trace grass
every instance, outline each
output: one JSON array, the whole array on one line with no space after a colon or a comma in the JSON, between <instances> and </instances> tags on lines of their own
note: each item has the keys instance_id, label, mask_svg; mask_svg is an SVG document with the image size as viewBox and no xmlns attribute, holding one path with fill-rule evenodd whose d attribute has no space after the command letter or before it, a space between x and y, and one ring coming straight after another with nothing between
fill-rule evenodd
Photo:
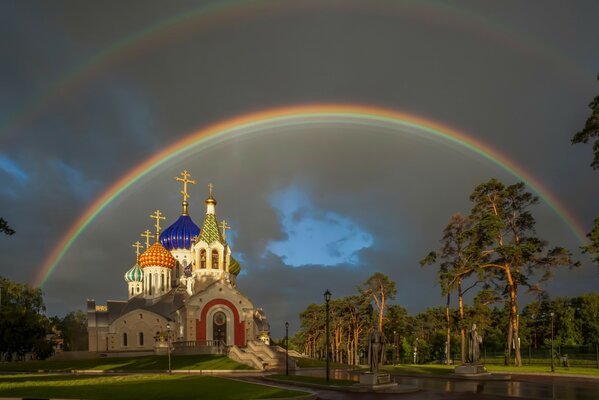
<instances>
[{"instance_id":1,"label":"grass","mask_svg":"<svg viewBox=\"0 0 599 400\"><path fill-rule=\"evenodd\" d=\"M67 399L72 398L83 398L91 400L152 400L156 399L183 400L201 394L201 398L229 400L277 398L307 395L303 392L286 390L272 387L207 376L155 375L101 376L96 377L71 375L36 375L0 375L0 397L59 398Z\"/></svg>"},{"instance_id":2,"label":"grass","mask_svg":"<svg viewBox=\"0 0 599 400\"><path fill-rule=\"evenodd\" d=\"M317 377L303 376L299 376L291 375L293 376L279 375L270 375L269 378L281 381L305 383L324 385L345 386L350 386L357 382L355 382L348 380L330 379L328 383L327 383L325 378Z\"/></svg>"},{"instance_id":3,"label":"grass","mask_svg":"<svg viewBox=\"0 0 599 400\"><path fill-rule=\"evenodd\" d=\"M168 356L145 356L143 357L119 358L103 358L80 360L51 360L22 362L0 363L0 371L22 371L26 372L43 370L61 372L75 370L124 370L131 371L168 370ZM225 356L219 355L190 355L186 356L171 356L172 369L195 370L251 370L252 368L246 365L236 362Z\"/></svg>"},{"instance_id":4,"label":"grass","mask_svg":"<svg viewBox=\"0 0 599 400\"><path fill-rule=\"evenodd\" d=\"M408 365L386 366L384 369L391 373L410 375L425 375L429 376L450 374L454 372L454 366L441 365L437 364L425 364L423 365ZM551 373L550 366L535 366L537 365L517 367L513 366L493 365L485 364L485 368L490 372L511 373L511 372L526 373ZM555 374L575 374L599 376L599 369L595 368L573 367L568 367L570 368L555 366Z\"/></svg>"},{"instance_id":5,"label":"grass","mask_svg":"<svg viewBox=\"0 0 599 400\"><path fill-rule=\"evenodd\" d=\"M299 368L326 368L326 360L322 360L309 358L305 357L294 358ZM345 368L348 367L344 364L335 363L331 362L330 365L331 368Z\"/></svg>"},{"instance_id":6,"label":"grass","mask_svg":"<svg viewBox=\"0 0 599 400\"><path fill-rule=\"evenodd\" d=\"M383 369L391 373L403 374L408 375L422 375L426 376L445 375L450 374L454 372L454 366L450 366L434 364L423 364L421 365L393 365L395 366L387 365Z\"/></svg>"},{"instance_id":7,"label":"grass","mask_svg":"<svg viewBox=\"0 0 599 400\"><path fill-rule=\"evenodd\" d=\"M485 365L485 366L489 372L499 372L503 373L516 372L524 373L528 372L535 373L551 373L551 369L550 366L544 365L535 365L529 366L525 365L521 367L498 365ZM555 366L555 374L573 374L599 376L599 369L587 367L565 367Z\"/></svg>"}]
</instances>

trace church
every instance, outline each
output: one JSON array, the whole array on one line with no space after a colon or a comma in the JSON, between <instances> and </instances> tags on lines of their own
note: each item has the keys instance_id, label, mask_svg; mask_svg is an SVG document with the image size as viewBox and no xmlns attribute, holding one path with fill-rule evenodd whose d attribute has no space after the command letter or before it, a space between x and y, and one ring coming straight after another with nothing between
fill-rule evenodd
<instances>
[{"instance_id":1,"label":"church","mask_svg":"<svg viewBox=\"0 0 599 400\"><path fill-rule=\"evenodd\" d=\"M161 230L161 221L166 219L159 210L149 217L155 219L155 233L147 230L140 236L145 237L145 249L138 240L133 246L136 250L136 263L123 274L128 296L127 301L107 301L106 305L99 305L93 300L87 300L88 320L89 351L100 353L128 353L163 354L166 349L166 338L176 353L185 354L218 353L227 348L227 354L236 353L238 358L244 358L253 349L262 354L266 352L277 358L268 346L270 341L268 321L262 309L256 307L237 287L236 279L242 267L232 255L230 247L226 240L226 231L229 227L224 219L219 225L216 214L217 202L213 194L213 187L209 184L209 194L205 202L205 214L201 228L189 217L188 184L196 184L186 169L175 180L183 184L182 212L177 220L165 229ZM252 355L250 364L265 364Z\"/></svg>"}]
</instances>

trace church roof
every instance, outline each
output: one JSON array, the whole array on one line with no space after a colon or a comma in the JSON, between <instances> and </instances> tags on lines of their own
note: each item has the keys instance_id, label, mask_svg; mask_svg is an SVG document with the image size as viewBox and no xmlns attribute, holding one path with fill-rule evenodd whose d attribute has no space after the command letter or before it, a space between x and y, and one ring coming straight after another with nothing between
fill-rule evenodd
<instances>
[{"instance_id":1,"label":"church roof","mask_svg":"<svg viewBox=\"0 0 599 400\"><path fill-rule=\"evenodd\" d=\"M142 282L143 280L143 272L139 264L137 262L132 268L125 273L124 277L125 281L130 282Z\"/></svg>"},{"instance_id":2,"label":"church roof","mask_svg":"<svg viewBox=\"0 0 599 400\"><path fill-rule=\"evenodd\" d=\"M173 269L176 265L176 260L171 254L160 242L156 242L151 246L140 256L139 261L139 265L143 268L151 266L155 266Z\"/></svg>"},{"instance_id":3,"label":"church roof","mask_svg":"<svg viewBox=\"0 0 599 400\"><path fill-rule=\"evenodd\" d=\"M230 257L230 264L228 269L230 274L237 275L240 273L240 265L236 259L232 257Z\"/></svg>"},{"instance_id":4,"label":"church roof","mask_svg":"<svg viewBox=\"0 0 599 400\"><path fill-rule=\"evenodd\" d=\"M205 216L200 235L200 241L210 244L216 241L220 242L224 242L221 234L215 214L207 213Z\"/></svg>"},{"instance_id":5,"label":"church roof","mask_svg":"<svg viewBox=\"0 0 599 400\"><path fill-rule=\"evenodd\" d=\"M160 241L167 250L182 249L190 249L194 238L200 234L200 229L192 220L189 215L181 215L175 222L160 234Z\"/></svg>"}]
</instances>

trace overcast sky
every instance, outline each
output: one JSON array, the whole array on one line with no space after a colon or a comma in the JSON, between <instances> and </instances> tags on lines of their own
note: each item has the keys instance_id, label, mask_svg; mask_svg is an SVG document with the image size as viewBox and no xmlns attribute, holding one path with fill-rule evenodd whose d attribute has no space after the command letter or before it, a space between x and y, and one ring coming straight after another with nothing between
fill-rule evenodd
<instances>
[{"instance_id":1,"label":"overcast sky","mask_svg":"<svg viewBox=\"0 0 599 400\"><path fill-rule=\"evenodd\" d=\"M592 145L570 145L570 140L589 115L588 103L599 91L595 78L599 70L599 3L595 1L458 1L450 2L350 1L231 1L227 2L67 1L4 1L0 3L0 213L18 233L0 238L0 275L22 282L33 282L45 259L83 212L124 174L154 154L204 126L244 114L285 106L321 103L361 104L416 115L465 133L517 163L560 200L587 232L598 214L599 172L591 171ZM190 215L201 225L208 182L214 183L218 218L228 220L233 253L243 265L238 287L269 315L274 335L282 335L285 319L297 330L297 314L312 302L320 302L326 288L337 298L350 294L373 272L384 271L398 284L396 301L413 313L442 303L433 268L421 269L417 261L439 246L442 230L452 213L470 211L469 195L477 184L494 177L510 185L518 180L508 171L466 149L406 129L355 122L307 121L279 129L266 125L256 134L230 136L211 146L198 146L183 157L164 164L115 199L79 236L43 287L49 315L85 308L85 300L126 299L124 273L136 261L131 244L153 223L147 216L159 207L172 223L180 213L180 188L172 178L186 168L199 183L190 189ZM580 254L577 236L543 201L535 209L538 237L572 250L583 265L577 270L560 272L547 287L551 295L574 295L598 288L597 270L588 257Z\"/></svg>"}]
</instances>

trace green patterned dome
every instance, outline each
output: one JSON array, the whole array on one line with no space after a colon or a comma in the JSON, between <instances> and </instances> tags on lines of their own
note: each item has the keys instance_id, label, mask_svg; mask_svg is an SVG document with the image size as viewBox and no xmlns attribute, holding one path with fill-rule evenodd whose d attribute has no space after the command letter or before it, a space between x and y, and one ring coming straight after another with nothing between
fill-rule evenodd
<instances>
[{"instance_id":1,"label":"green patterned dome","mask_svg":"<svg viewBox=\"0 0 599 400\"><path fill-rule=\"evenodd\" d=\"M126 282L142 282L143 280L143 272L140 266L136 263L132 268L125 273L124 278Z\"/></svg>"},{"instance_id":2,"label":"green patterned dome","mask_svg":"<svg viewBox=\"0 0 599 400\"><path fill-rule=\"evenodd\" d=\"M240 273L240 265L237 260L232 257L230 257L230 264L228 269L230 274L237 275Z\"/></svg>"},{"instance_id":3,"label":"green patterned dome","mask_svg":"<svg viewBox=\"0 0 599 400\"><path fill-rule=\"evenodd\" d=\"M210 244L216 241L222 243L223 241L216 217L214 214L207 213L205 216L200 235L199 240L204 242Z\"/></svg>"}]
</instances>

